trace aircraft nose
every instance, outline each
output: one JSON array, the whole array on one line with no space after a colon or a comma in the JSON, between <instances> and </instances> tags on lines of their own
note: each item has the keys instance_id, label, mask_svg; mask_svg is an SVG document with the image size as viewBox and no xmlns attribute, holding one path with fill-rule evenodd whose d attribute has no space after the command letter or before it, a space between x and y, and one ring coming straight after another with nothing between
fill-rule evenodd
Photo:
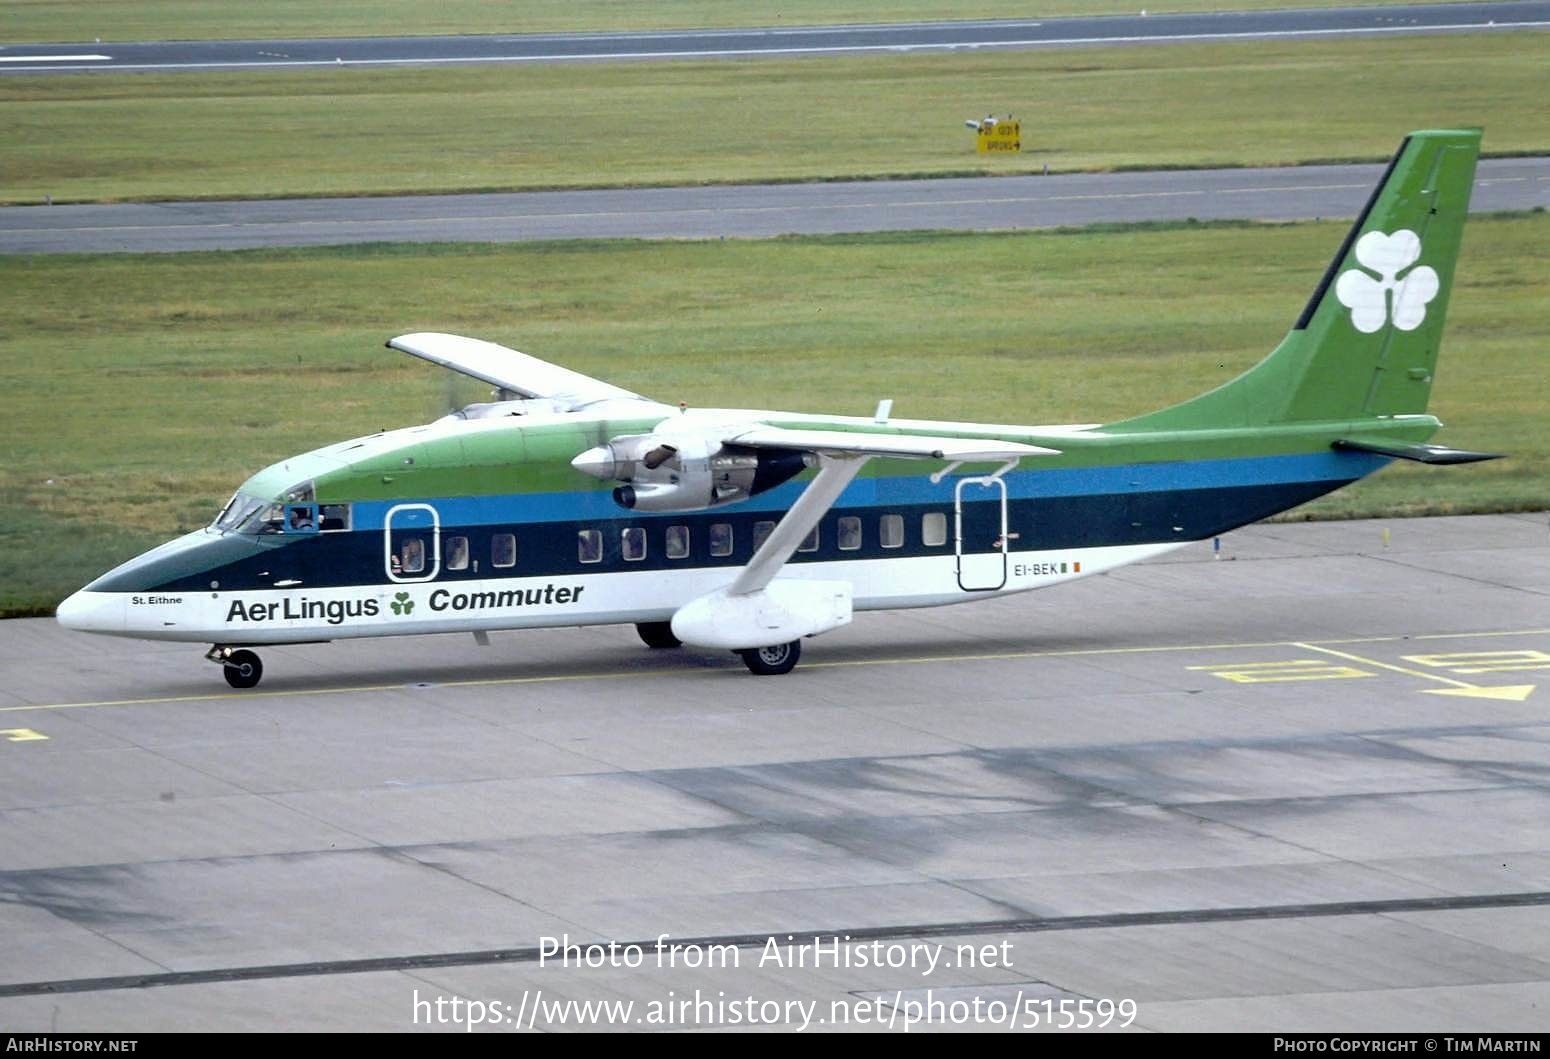
<instances>
[{"instance_id":1,"label":"aircraft nose","mask_svg":"<svg viewBox=\"0 0 1550 1059\"><path fill-rule=\"evenodd\" d=\"M56 620L64 627L78 631L104 633L123 633L125 625L125 610L123 599L117 594L82 590L72 595L60 604L56 611Z\"/></svg>"},{"instance_id":2,"label":"aircraft nose","mask_svg":"<svg viewBox=\"0 0 1550 1059\"><path fill-rule=\"evenodd\" d=\"M612 480L615 472L615 460L612 448L608 445L600 445L585 451L571 461L571 465L577 470L599 479Z\"/></svg>"}]
</instances>

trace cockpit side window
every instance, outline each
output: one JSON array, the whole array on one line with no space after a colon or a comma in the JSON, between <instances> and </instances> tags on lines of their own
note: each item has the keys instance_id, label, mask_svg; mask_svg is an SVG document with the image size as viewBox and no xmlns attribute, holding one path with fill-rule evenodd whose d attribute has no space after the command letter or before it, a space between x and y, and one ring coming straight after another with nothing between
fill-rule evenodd
<instances>
[{"instance_id":1,"label":"cockpit side window","mask_svg":"<svg viewBox=\"0 0 1550 1059\"><path fill-rule=\"evenodd\" d=\"M294 534L314 533L318 531L318 513L316 504L306 504L292 503L285 506L285 515L284 532Z\"/></svg>"},{"instance_id":2,"label":"cockpit side window","mask_svg":"<svg viewBox=\"0 0 1550 1059\"><path fill-rule=\"evenodd\" d=\"M276 503L271 503L264 506L255 517L247 521L243 527L244 532L259 534L273 534L282 532L284 525L284 509L282 504Z\"/></svg>"},{"instance_id":3,"label":"cockpit side window","mask_svg":"<svg viewBox=\"0 0 1550 1059\"><path fill-rule=\"evenodd\" d=\"M319 509L320 523L319 527L322 532L345 531L350 529L351 507L346 503L339 504L320 504Z\"/></svg>"}]
</instances>

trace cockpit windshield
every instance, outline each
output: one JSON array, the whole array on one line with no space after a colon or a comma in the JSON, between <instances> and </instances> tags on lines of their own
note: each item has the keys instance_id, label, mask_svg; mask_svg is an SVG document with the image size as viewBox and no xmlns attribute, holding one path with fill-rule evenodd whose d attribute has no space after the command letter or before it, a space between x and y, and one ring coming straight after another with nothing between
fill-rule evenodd
<instances>
[{"instance_id":1,"label":"cockpit windshield","mask_svg":"<svg viewBox=\"0 0 1550 1059\"><path fill-rule=\"evenodd\" d=\"M272 503L264 499L238 492L231 499L212 524L215 529L224 532L240 531L262 509ZM248 532L257 532L257 527L251 527Z\"/></svg>"}]
</instances>

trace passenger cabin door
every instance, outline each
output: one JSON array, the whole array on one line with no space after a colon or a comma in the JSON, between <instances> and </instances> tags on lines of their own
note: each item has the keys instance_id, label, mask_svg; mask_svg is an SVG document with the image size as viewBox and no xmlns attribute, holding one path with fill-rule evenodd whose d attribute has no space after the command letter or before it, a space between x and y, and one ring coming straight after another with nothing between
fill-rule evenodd
<instances>
[{"instance_id":1,"label":"passenger cabin door","mask_svg":"<svg viewBox=\"0 0 1550 1059\"><path fill-rule=\"evenodd\" d=\"M385 517L384 540L384 560L386 577L392 583L408 583L430 581L438 575L441 560L439 514L433 506L424 503L399 504L389 509Z\"/></svg>"},{"instance_id":2,"label":"passenger cabin door","mask_svg":"<svg viewBox=\"0 0 1550 1059\"><path fill-rule=\"evenodd\" d=\"M964 591L991 591L1001 589L1007 581L1008 523L1006 487L1000 476L958 479L955 489L955 543L958 583Z\"/></svg>"}]
</instances>

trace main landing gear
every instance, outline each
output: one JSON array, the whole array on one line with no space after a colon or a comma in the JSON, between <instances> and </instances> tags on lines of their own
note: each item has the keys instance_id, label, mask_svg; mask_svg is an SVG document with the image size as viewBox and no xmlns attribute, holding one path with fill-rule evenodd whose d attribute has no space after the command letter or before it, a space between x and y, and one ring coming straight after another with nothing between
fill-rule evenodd
<instances>
[{"instance_id":1,"label":"main landing gear","mask_svg":"<svg viewBox=\"0 0 1550 1059\"><path fill-rule=\"evenodd\" d=\"M257 654L250 650L216 645L205 655L206 659L222 666L225 679L230 686L237 689L247 689L255 687L262 679L263 667Z\"/></svg>"},{"instance_id":2,"label":"main landing gear","mask_svg":"<svg viewBox=\"0 0 1550 1059\"><path fill-rule=\"evenodd\" d=\"M799 640L794 640L787 643L752 649L742 650L738 652L749 671L756 675L782 675L790 672L796 665L800 657L801 645Z\"/></svg>"},{"instance_id":3,"label":"main landing gear","mask_svg":"<svg viewBox=\"0 0 1550 1059\"><path fill-rule=\"evenodd\" d=\"M736 651L750 672L756 675L782 675L791 671L800 659L800 640L794 640L787 643L759 648ZM682 642L672 631L671 622L656 622L636 623L635 627L642 642L652 649L664 649L682 646Z\"/></svg>"},{"instance_id":4,"label":"main landing gear","mask_svg":"<svg viewBox=\"0 0 1550 1059\"><path fill-rule=\"evenodd\" d=\"M664 649L680 647L682 643L672 632L671 623L666 620L656 622L636 623L635 627L640 638L645 645L653 649Z\"/></svg>"}]
</instances>

